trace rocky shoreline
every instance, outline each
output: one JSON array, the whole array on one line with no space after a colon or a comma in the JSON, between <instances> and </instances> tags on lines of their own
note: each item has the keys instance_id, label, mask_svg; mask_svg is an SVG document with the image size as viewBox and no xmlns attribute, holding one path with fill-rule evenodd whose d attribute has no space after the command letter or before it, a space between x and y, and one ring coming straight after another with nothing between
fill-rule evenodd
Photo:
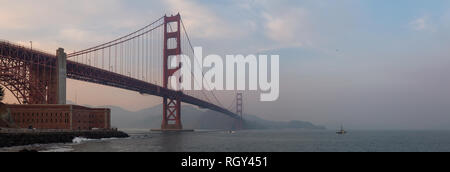
<instances>
[{"instance_id":1,"label":"rocky shoreline","mask_svg":"<svg viewBox=\"0 0 450 172\"><path fill-rule=\"evenodd\" d=\"M7 147L21 146L37 144L41 144L64 143L72 143L73 139L77 137L81 137L89 139L93 139L116 138L127 138L130 136L124 132L118 131L73 131L71 132L34 132L4 133L0 133L0 148Z\"/></svg>"}]
</instances>

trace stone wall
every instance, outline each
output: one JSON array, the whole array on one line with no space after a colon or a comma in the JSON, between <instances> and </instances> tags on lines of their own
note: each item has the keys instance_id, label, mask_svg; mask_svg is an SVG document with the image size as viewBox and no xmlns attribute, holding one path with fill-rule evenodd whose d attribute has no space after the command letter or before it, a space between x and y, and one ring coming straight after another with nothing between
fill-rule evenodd
<instances>
[{"instance_id":1,"label":"stone wall","mask_svg":"<svg viewBox=\"0 0 450 172\"><path fill-rule=\"evenodd\" d=\"M31 132L9 133L0 133L0 147L5 147L22 146L36 144L40 144L63 143L72 143L73 139L77 137L81 137L91 139L114 138L126 138L130 136L124 132L116 131L82 131L78 132L74 131L72 132Z\"/></svg>"}]
</instances>

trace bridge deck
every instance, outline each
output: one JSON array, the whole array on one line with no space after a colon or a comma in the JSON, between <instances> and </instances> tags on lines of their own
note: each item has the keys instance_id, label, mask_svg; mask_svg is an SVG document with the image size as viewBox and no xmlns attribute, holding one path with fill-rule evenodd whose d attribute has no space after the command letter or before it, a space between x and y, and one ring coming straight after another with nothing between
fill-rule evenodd
<instances>
[{"instance_id":1,"label":"bridge deck","mask_svg":"<svg viewBox=\"0 0 450 172\"><path fill-rule=\"evenodd\" d=\"M182 102L198 106L202 108L208 109L222 113L236 119L240 118L239 116L232 112L219 106L185 94L181 92L163 88L163 87L112 72L87 65L71 61L67 61L67 77L71 79L119 88L138 92L142 94L154 95L155 96L173 98L180 96ZM0 41L0 58L6 58L24 62L28 64L41 66L47 68L56 68L56 56L51 54L40 51L30 49L4 41Z\"/></svg>"}]
</instances>

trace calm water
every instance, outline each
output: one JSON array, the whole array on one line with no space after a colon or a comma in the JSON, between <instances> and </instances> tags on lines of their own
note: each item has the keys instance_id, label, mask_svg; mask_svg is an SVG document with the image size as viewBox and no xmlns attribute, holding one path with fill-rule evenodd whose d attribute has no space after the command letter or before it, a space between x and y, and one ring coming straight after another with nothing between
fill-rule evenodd
<instances>
[{"instance_id":1,"label":"calm water","mask_svg":"<svg viewBox=\"0 0 450 172\"><path fill-rule=\"evenodd\" d=\"M315 131L293 130L275 130L273 131L262 130L258 131L241 131L234 134L229 134L223 131L217 131L186 133L175 133L169 134L129 131L132 138L124 139L90 140L75 144L64 144L47 145L41 146L43 150L52 151L65 151L84 152L88 151L103 152L193 152L301 152L356 152L403 151L425 151L439 151L450 152L450 131L350 131L350 133L344 136L336 135L334 131Z\"/></svg>"}]
</instances>

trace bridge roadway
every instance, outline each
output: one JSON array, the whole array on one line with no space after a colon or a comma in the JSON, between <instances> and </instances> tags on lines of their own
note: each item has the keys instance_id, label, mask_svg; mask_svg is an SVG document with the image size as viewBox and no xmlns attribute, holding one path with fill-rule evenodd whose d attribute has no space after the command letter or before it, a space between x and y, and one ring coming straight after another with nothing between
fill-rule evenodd
<instances>
[{"instance_id":1,"label":"bridge roadway","mask_svg":"<svg viewBox=\"0 0 450 172\"><path fill-rule=\"evenodd\" d=\"M176 98L178 95L182 102L198 106L198 107L211 110L222 113L236 119L240 119L240 117L234 113L226 109L216 105L191 96L187 95L182 92L163 88L163 87L112 72L87 65L68 60L67 63L67 78L92 83L134 91L144 94L152 95L161 97ZM24 47L8 43L9 42L0 41L0 58L8 58L34 65L38 65L44 67L56 68L56 56L51 54L29 49Z\"/></svg>"}]
</instances>

